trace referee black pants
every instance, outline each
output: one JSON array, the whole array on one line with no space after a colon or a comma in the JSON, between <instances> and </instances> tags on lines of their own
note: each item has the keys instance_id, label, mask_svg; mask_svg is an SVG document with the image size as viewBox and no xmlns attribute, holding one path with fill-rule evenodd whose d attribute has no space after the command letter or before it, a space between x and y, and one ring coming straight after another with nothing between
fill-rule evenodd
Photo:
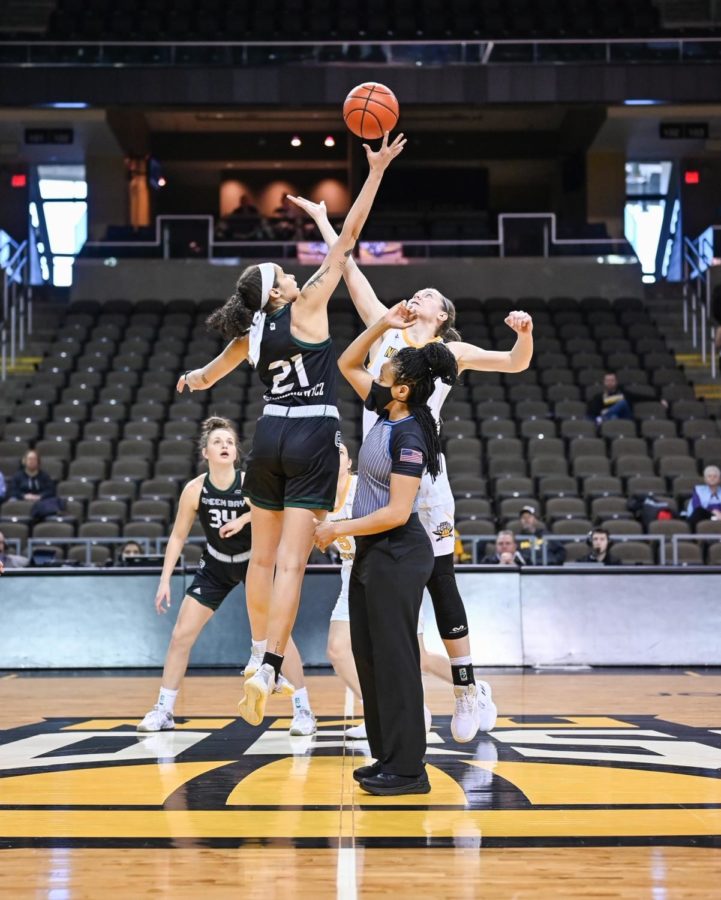
<instances>
[{"instance_id":1,"label":"referee black pants","mask_svg":"<svg viewBox=\"0 0 721 900\"><path fill-rule=\"evenodd\" d=\"M351 642L363 699L366 729L372 756L381 763L383 773L415 777L423 772L426 741L423 708L423 693L417 632L418 620L424 588L433 570L434 560L432 546L417 516L413 514L405 525L382 534L356 538L356 552L349 585L349 605Z\"/></svg>"}]
</instances>

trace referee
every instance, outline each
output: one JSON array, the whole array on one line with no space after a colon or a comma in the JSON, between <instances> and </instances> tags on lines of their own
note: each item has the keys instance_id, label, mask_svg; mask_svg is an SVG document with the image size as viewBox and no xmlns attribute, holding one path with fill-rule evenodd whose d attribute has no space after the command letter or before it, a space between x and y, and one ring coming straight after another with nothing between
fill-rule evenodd
<instances>
[{"instance_id":1,"label":"referee","mask_svg":"<svg viewBox=\"0 0 721 900\"><path fill-rule=\"evenodd\" d=\"M423 591L433 569L434 559L431 543L415 511L420 480L426 468L432 477L438 474L441 449L436 424L426 404L438 378L450 385L455 381L457 370L455 358L440 342L419 349L405 348L385 363L376 382L363 364L374 343L389 329L409 327L416 319L405 303L399 303L345 350L338 362L342 373L378 418L361 447L358 463L358 482L351 520L316 523L316 542L322 550L341 536L356 536L356 553L350 578L349 595L351 641L363 699L367 734L374 763L355 770L354 777L369 794L390 795L426 793L431 791L423 760L426 746L420 656L416 632Z\"/></svg>"}]
</instances>

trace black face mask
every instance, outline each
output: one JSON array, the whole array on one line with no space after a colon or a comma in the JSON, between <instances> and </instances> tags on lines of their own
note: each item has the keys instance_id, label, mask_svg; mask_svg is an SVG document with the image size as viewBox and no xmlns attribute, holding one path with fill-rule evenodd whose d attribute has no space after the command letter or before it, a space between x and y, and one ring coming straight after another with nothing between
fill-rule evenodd
<instances>
[{"instance_id":1,"label":"black face mask","mask_svg":"<svg viewBox=\"0 0 721 900\"><path fill-rule=\"evenodd\" d=\"M374 381L371 386L370 391L364 403L365 408L372 412L382 413L387 405L395 399L392 394L391 388L379 384Z\"/></svg>"}]
</instances>

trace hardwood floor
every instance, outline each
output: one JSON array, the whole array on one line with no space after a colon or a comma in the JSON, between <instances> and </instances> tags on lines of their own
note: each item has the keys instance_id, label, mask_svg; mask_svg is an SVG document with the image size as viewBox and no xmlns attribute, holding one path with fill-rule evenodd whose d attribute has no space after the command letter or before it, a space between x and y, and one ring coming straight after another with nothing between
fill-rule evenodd
<instances>
[{"instance_id":1,"label":"hardwood floor","mask_svg":"<svg viewBox=\"0 0 721 900\"><path fill-rule=\"evenodd\" d=\"M606 670L589 672L487 672L500 711L496 730L462 746L450 737L451 690L439 680L427 678L425 697L435 717L426 756L433 791L416 797L376 798L365 794L352 780L352 769L366 758L362 747L344 738L346 700L344 686L334 676L311 676L307 681L320 729L314 738L288 738L289 701L273 698L263 725L253 730L235 712L241 679L226 674L194 675L186 680L176 707L177 731L138 737L134 726L156 697L157 679L146 675L0 675L0 896L9 898L184 897L296 898L411 896L461 900L479 897L546 898L705 898L717 895L721 866L721 675L703 671Z\"/></svg>"}]
</instances>

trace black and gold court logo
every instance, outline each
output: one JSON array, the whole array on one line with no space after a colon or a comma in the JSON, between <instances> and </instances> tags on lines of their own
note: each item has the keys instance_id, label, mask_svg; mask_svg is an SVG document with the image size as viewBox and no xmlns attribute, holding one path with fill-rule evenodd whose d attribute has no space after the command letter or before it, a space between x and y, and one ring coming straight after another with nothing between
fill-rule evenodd
<instances>
[{"instance_id":1,"label":"black and gold court logo","mask_svg":"<svg viewBox=\"0 0 721 900\"><path fill-rule=\"evenodd\" d=\"M321 847L340 837L351 837L360 845L475 846L533 843L721 843L721 728L693 728L652 717L574 716L500 717L495 731L463 746L451 741L448 718L436 720L428 742L427 765L433 791L427 795L391 798L367 796L350 778L351 769L364 762L363 749L343 739L344 721L325 717L313 738L290 738L287 719L268 719L266 728L254 729L236 718L181 719L175 731L138 736L134 721L119 719L54 719L0 734L0 845L94 846L100 843L180 846L194 839L206 846L283 841Z\"/></svg>"}]
</instances>

